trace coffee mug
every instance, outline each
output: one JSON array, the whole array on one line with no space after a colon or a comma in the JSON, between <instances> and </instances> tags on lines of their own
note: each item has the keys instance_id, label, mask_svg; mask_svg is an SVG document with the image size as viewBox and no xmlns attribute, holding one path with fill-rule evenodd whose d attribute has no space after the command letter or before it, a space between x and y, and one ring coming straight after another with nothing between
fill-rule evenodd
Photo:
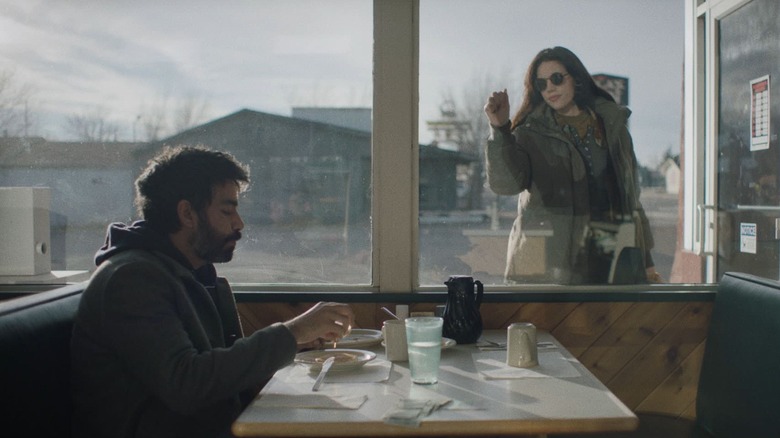
<instances>
[{"instance_id":1,"label":"coffee mug","mask_svg":"<svg viewBox=\"0 0 780 438\"><path fill-rule=\"evenodd\" d=\"M507 365L515 367L528 368L533 367L538 365L538 356L536 327L531 323L512 323L507 330L507 357L506 361Z\"/></svg>"}]
</instances>

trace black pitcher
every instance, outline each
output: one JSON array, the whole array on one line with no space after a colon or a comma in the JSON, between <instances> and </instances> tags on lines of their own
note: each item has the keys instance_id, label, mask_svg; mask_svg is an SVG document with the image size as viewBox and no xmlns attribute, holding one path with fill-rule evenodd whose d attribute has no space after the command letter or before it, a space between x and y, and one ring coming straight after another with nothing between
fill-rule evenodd
<instances>
[{"instance_id":1,"label":"black pitcher","mask_svg":"<svg viewBox=\"0 0 780 438\"><path fill-rule=\"evenodd\" d=\"M483 284L469 276L452 276L444 284L448 286L448 296L443 316L443 336L454 340L459 344L474 344L481 335L483 327L479 308L482 300L483 290Z\"/></svg>"}]
</instances>

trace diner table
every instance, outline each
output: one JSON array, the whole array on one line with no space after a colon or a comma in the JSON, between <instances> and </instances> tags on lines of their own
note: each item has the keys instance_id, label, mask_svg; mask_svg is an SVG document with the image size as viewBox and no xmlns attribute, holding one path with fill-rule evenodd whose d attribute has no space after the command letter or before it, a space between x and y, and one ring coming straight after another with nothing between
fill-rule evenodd
<instances>
[{"instance_id":1,"label":"diner table","mask_svg":"<svg viewBox=\"0 0 780 438\"><path fill-rule=\"evenodd\" d=\"M385 359L384 347L378 343L361 349L376 353L376 358L356 369L328 373L318 392L312 392L312 385L317 375L301 364L293 364L278 371L232 425L233 435L240 437L281 437L492 436L543 436L554 434L635 430L638 425L638 418L548 332L538 331L539 365L530 369L505 366L506 350L485 342L506 343L506 330L488 330L476 344L454 345L442 349L438 384L420 385L411 382L408 362L390 362Z\"/></svg>"}]
</instances>

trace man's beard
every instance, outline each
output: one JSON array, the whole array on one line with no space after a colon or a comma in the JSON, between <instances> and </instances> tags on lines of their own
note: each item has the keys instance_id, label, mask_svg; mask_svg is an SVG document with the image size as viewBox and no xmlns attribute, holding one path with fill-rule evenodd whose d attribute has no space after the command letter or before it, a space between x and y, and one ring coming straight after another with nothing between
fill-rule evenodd
<instances>
[{"instance_id":1,"label":"man's beard","mask_svg":"<svg viewBox=\"0 0 780 438\"><path fill-rule=\"evenodd\" d=\"M221 236L210 224L205 217L201 217L199 223L197 231L193 237L191 242L196 255L200 258L210 263L217 263L228 262L233 259L234 246L225 246L232 242L237 242L241 237L240 231L236 231L228 236Z\"/></svg>"}]
</instances>

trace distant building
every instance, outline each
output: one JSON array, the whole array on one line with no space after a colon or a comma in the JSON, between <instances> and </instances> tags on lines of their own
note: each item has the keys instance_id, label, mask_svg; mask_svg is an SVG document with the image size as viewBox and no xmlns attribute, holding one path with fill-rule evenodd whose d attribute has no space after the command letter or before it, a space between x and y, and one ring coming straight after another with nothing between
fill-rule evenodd
<instances>
[{"instance_id":1,"label":"distant building","mask_svg":"<svg viewBox=\"0 0 780 438\"><path fill-rule=\"evenodd\" d=\"M679 159L679 155L674 157L668 157L659 165L658 169L659 173L663 176L665 184L664 185L666 193L675 194L679 193L681 174Z\"/></svg>"},{"instance_id":2,"label":"distant building","mask_svg":"<svg viewBox=\"0 0 780 438\"><path fill-rule=\"evenodd\" d=\"M205 145L214 149L227 150L250 168L252 182L250 190L253 195L242 200L242 215L251 223L269 223L293 220L293 215L305 215L325 224L343 221L347 212L351 218L367 217L370 207L371 144L369 132L329 124L244 109L148 145L150 149L157 150L163 145Z\"/></svg>"},{"instance_id":3,"label":"distant building","mask_svg":"<svg viewBox=\"0 0 780 438\"><path fill-rule=\"evenodd\" d=\"M336 107L292 107L292 117L295 118L319 122L366 132L371 132L372 128L372 123L371 108L359 107L344 108Z\"/></svg>"},{"instance_id":4,"label":"distant building","mask_svg":"<svg viewBox=\"0 0 780 438\"><path fill-rule=\"evenodd\" d=\"M250 167L252 183L250 194L242 200L242 214L246 220L255 223L289 222L302 215L321 223L341 223L347 216L351 219L369 218L371 206L371 152L370 109L295 109L303 118L281 116L244 109L156 142L148 143L109 142L105 143L70 142L49 142L42 138L0 138L0 186L46 186L52 189L52 227L103 225L109 220L130 220L135 218L133 182L149 159L165 145L205 145L215 149L228 150ZM420 210L454 210L457 206L456 166L470 163L473 158L461 153L420 145ZM315 121L316 117L329 122Z\"/></svg>"},{"instance_id":5,"label":"distant building","mask_svg":"<svg viewBox=\"0 0 780 438\"><path fill-rule=\"evenodd\" d=\"M434 139L430 145L442 150L451 151L458 151L464 154L469 154L474 145L466 139L471 129L471 125L468 121L459 118L453 101L445 100L440 107L440 118L426 121L428 130L432 132ZM459 209L479 209L482 205L481 191L488 190L484 185L481 157L474 156L472 161L459 163L455 170L455 177L457 185L456 193Z\"/></svg>"},{"instance_id":6,"label":"distant building","mask_svg":"<svg viewBox=\"0 0 780 438\"><path fill-rule=\"evenodd\" d=\"M20 138L7 138L0 138L0 186L37 187L51 187L51 224L53 228L75 225L105 224L108 218L129 219L135 216L133 204L134 194L133 182L139 173L142 165L150 158L144 154L143 144L126 142L50 142L40 137Z\"/></svg>"},{"instance_id":7,"label":"distant building","mask_svg":"<svg viewBox=\"0 0 780 438\"><path fill-rule=\"evenodd\" d=\"M154 148L162 144L204 144L215 148L231 150L240 161L250 164L254 189L263 194L241 208L250 219L259 222L274 221L274 214L285 215L291 202L304 202L311 207L313 217L324 224L342 221L348 211L351 220L370 217L371 145L370 108L294 108L292 117L279 116L245 109L170 137L150 146ZM420 210L453 210L457 207L455 169L458 164L468 164L473 158L461 153L441 150L425 145L420 145Z\"/></svg>"},{"instance_id":8,"label":"distant building","mask_svg":"<svg viewBox=\"0 0 780 438\"><path fill-rule=\"evenodd\" d=\"M467 121L458 119L453 101L447 100L440 106L440 118L436 120L425 121L429 130L433 133L434 139L432 145L442 149L453 150L462 150L465 137L470 125Z\"/></svg>"}]
</instances>

